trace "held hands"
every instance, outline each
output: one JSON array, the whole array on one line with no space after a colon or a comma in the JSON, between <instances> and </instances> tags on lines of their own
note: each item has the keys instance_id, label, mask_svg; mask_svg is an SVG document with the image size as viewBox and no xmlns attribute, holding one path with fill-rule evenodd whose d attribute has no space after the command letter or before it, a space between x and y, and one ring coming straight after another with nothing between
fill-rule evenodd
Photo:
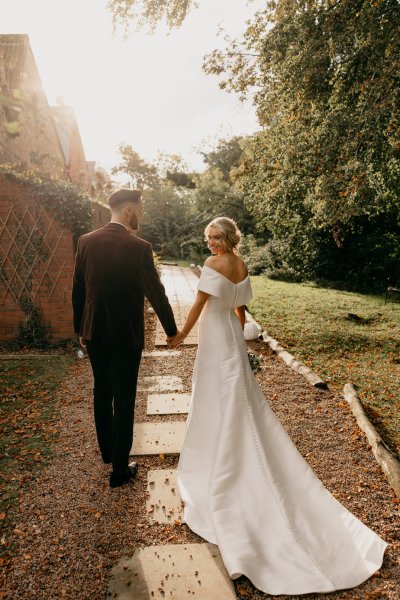
<instances>
[{"instance_id":1,"label":"held hands","mask_svg":"<svg viewBox=\"0 0 400 600\"><path fill-rule=\"evenodd\" d=\"M167 344L170 349L173 349L183 342L186 336L183 332L178 332L175 336L169 337L166 338Z\"/></svg>"}]
</instances>

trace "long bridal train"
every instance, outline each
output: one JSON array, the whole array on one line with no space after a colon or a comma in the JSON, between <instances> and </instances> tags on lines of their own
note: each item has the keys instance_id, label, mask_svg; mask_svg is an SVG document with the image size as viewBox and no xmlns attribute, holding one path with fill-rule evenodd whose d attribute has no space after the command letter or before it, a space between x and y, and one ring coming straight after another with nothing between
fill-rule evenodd
<instances>
[{"instance_id":1,"label":"long bridal train","mask_svg":"<svg viewBox=\"0 0 400 600\"><path fill-rule=\"evenodd\" d=\"M199 325L199 347L194 368L192 400L178 470L178 485L184 504L184 520L192 530L211 543L218 545L225 566L232 579L245 574L258 589L270 594L298 594L330 591L355 587L370 577L381 565L387 543L353 515L329 493L305 461L283 428L262 392L250 368L242 330L233 308L248 303L252 296L249 277L237 284L205 265L197 288L209 294Z\"/></svg>"}]
</instances>

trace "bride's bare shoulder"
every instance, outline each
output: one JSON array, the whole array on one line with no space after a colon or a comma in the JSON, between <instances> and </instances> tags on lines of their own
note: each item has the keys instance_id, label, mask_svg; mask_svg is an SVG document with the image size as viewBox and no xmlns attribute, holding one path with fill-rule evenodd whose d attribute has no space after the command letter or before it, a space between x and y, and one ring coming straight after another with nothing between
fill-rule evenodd
<instances>
[{"instance_id":1,"label":"bride's bare shoulder","mask_svg":"<svg viewBox=\"0 0 400 600\"><path fill-rule=\"evenodd\" d=\"M228 278L234 280L240 280L247 276L248 272L246 264L242 259L236 256L231 256L223 255L221 256L211 256L205 261L204 265L212 269L217 271Z\"/></svg>"},{"instance_id":2,"label":"bride's bare shoulder","mask_svg":"<svg viewBox=\"0 0 400 600\"><path fill-rule=\"evenodd\" d=\"M247 265L244 260L239 257L236 258L238 259L241 269L241 270L244 275L248 275L248 270Z\"/></svg>"},{"instance_id":3,"label":"bride's bare shoulder","mask_svg":"<svg viewBox=\"0 0 400 600\"><path fill-rule=\"evenodd\" d=\"M204 265L217 271L223 274L227 267L226 260L222 257L215 255L216 256L211 256L207 258L204 264Z\"/></svg>"},{"instance_id":4,"label":"bride's bare shoulder","mask_svg":"<svg viewBox=\"0 0 400 600\"><path fill-rule=\"evenodd\" d=\"M209 256L204 263L204 266L207 266L211 268L216 268L216 265L218 265L218 256Z\"/></svg>"}]
</instances>

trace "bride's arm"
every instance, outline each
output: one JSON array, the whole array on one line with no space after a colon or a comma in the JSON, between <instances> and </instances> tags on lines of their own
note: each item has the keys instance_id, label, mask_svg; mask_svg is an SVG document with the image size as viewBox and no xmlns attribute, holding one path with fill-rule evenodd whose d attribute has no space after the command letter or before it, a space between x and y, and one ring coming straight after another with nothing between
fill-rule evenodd
<instances>
[{"instance_id":1,"label":"bride's arm","mask_svg":"<svg viewBox=\"0 0 400 600\"><path fill-rule=\"evenodd\" d=\"M245 321L245 306L235 307L235 312L241 324L242 328L243 329L244 329Z\"/></svg>"},{"instance_id":2,"label":"bride's arm","mask_svg":"<svg viewBox=\"0 0 400 600\"><path fill-rule=\"evenodd\" d=\"M184 325L182 329L175 337L171 338L167 338L170 346L174 348L184 340L190 332L197 321L208 298L209 294L198 290L195 301L190 310L188 314Z\"/></svg>"}]
</instances>

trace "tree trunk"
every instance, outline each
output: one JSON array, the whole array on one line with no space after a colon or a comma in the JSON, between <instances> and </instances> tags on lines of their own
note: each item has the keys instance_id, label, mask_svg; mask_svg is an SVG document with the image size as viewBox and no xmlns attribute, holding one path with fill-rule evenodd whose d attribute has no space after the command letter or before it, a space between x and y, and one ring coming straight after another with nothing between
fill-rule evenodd
<instances>
[{"instance_id":1,"label":"tree trunk","mask_svg":"<svg viewBox=\"0 0 400 600\"><path fill-rule=\"evenodd\" d=\"M377 461L387 478L397 497L400 498L400 463L393 454L387 447L369 420L365 413L361 403L352 384L346 384L343 391L344 397L348 403L356 419L359 426L365 433L374 455Z\"/></svg>"}]
</instances>

